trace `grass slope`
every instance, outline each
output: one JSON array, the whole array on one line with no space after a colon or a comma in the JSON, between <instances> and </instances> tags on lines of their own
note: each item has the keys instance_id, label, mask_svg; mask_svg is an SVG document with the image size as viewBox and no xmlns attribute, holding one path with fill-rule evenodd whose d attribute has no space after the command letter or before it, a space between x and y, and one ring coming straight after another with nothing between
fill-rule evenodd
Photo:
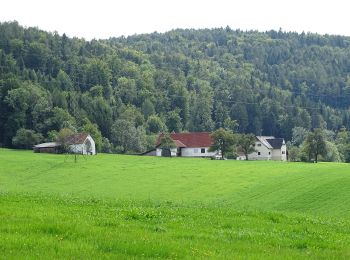
<instances>
[{"instance_id":1,"label":"grass slope","mask_svg":"<svg viewBox=\"0 0 350 260\"><path fill-rule=\"evenodd\" d=\"M318 218L299 215L250 211L238 211L230 208L208 207L186 207L166 204L142 203L115 203L95 200L67 199L50 197L12 196L4 195L1 200L0 217L0 250L4 259L33 258L106 258L120 259L129 258L202 258L211 257L227 259L238 258L251 258L255 259L268 258L285 259L307 257L318 259L350 258L350 222L332 219Z\"/></svg>"},{"instance_id":2,"label":"grass slope","mask_svg":"<svg viewBox=\"0 0 350 260\"><path fill-rule=\"evenodd\" d=\"M329 214L346 216L350 214L350 166L346 164L323 163L315 164L274 162L264 161L257 162L231 161L213 161L204 159L166 158L110 155L101 154L94 157L80 157L76 165L71 157L64 162L65 156L61 155L39 154L23 151L0 150L0 188L1 192L22 193L40 193L87 198L129 200L148 200L156 202L170 201L187 205L196 205L200 203L207 205L222 206L232 206L236 208L249 208L253 209L289 211L317 214Z\"/></svg>"},{"instance_id":3,"label":"grass slope","mask_svg":"<svg viewBox=\"0 0 350 260\"><path fill-rule=\"evenodd\" d=\"M0 149L0 250L4 258L47 258L51 257L80 258L201 258L205 257L226 258L298 258L302 257L325 258L350 258L350 224L347 217L350 212L350 176L349 165L325 163L315 164L268 162L217 161L195 159L100 155L94 157L82 158L75 164L71 158L65 161L64 155L36 154L26 151L16 151Z\"/></svg>"}]
</instances>

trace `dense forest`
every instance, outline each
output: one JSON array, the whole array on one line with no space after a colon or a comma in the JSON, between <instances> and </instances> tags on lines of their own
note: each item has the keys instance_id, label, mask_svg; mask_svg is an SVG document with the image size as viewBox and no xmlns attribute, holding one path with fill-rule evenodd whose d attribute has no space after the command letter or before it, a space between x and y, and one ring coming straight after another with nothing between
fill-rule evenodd
<instances>
[{"instance_id":1,"label":"dense forest","mask_svg":"<svg viewBox=\"0 0 350 260\"><path fill-rule=\"evenodd\" d=\"M88 131L95 137L99 150L120 152L143 151L153 146L155 134L165 131L211 131L220 127L233 128L238 132L282 137L292 141L293 129L306 129L322 128L337 132L343 128L350 129L350 37L275 31L262 32L233 30L229 28L205 29L201 30L179 29L164 33L156 33L91 41L43 31L37 28L24 28L16 22L0 23L0 139L1 146L10 147L17 146L18 134L34 136L39 141L49 141L54 139L60 129L69 128L75 131Z\"/></svg>"}]
</instances>

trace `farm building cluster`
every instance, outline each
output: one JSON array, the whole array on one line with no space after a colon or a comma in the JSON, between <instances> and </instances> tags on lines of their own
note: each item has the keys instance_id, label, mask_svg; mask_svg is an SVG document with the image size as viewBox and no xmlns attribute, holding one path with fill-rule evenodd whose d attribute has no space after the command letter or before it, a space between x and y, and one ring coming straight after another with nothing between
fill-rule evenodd
<instances>
[{"instance_id":1,"label":"farm building cluster","mask_svg":"<svg viewBox=\"0 0 350 260\"><path fill-rule=\"evenodd\" d=\"M171 133L170 136L176 147L170 149L170 155L173 157L220 157L219 151L210 151L209 149L212 145L213 141L210 132L189 132L187 133ZM287 161L287 150L285 140L282 138L276 138L272 136L256 136L255 148L255 152L250 153L247 157L251 160L270 160ZM157 140L156 147L153 149L143 154L143 155L158 156L162 156L161 140L164 135L160 134ZM237 159L238 160L246 160L246 158L243 154L239 153Z\"/></svg>"},{"instance_id":2,"label":"farm building cluster","mask_svg":"<svg viewBox=\"0 0 350 260\"><path fill-rule=\"evenodd\" d=\"M170 137L174 143L174 147L169 149L169 156L174 157L190 157L213 158L218 158L222 155L217 151L211 151L210 148L213 144L213 140L210 132L187 132L183 133L171 133ZM33 151L39 153L61 153L64 151L63 146L66 146L66 152L87 155L95 155L96 153L95 143L92 137L86 133L79 133L68 136L63 143L57 142L51 142L38 144L33 147ZM272 136L256 136L255 147L254 145L255 151L248 155L249 160L270 160L287 161L287 150L285 140L282 138L276 138ZM142 154L142 155L157 156L163 156L164 152L161 146L161 141L165 134L160 134L158 137L155 148ZM242 153L238 152L237 160L247 160L246 156Z\"/></svg>"}]
</instances>

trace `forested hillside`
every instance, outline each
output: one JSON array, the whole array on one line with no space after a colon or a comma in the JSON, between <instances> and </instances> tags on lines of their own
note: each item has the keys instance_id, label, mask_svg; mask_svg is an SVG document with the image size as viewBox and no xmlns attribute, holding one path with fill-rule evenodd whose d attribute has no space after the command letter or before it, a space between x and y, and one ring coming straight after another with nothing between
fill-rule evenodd
<instances>
[{"instance_id":1,"label":"forested hillside","mask_svg":"<svg viewBox=\"0 0 350 260\"><path fill-rule=\"evenodd\" d=\"M20 128L40 140L53 140L61 128L69 128L79 131L90 131L97 140L98 149L124 152L145 150L153 145L155 134L161 131L210 131L222 126L231 127L233 120L237 120L239 132L269 135L291 139L293 127L302 127L308 130L319 127L337 131L343 126L350 129L350 37L289 33L271 31L264 33L252 31L245 32L228 28L197 30L175 30L163 34L157 33L90 41L42 31L36 28L24 28L14 22L0 23L0 144L9 147L14 146L13 139Z\"/></svg>"}]
</instances>

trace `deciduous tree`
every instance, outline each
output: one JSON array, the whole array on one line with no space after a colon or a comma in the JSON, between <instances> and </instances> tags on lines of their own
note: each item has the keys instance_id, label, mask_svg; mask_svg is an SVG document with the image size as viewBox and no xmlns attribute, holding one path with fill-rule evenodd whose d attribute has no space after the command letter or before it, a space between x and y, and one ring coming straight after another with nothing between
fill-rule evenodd
<instances>
[{"instance_id":1,"label":"deciduous tree","mask_svg":"<svg viewBox=\"0 0 350 260\"><path fill-rule=\"evenodd\" d=\"M319 154L325 156L327 152L326 147L326 143L323 131L319 127L312 132L308 135L303 145L306 152L309 156L309 160L313 159L317 163L319 158Z\"/></svg>"},{"instance_id":2,"label":"deciduous tree","mask_svg":"<svg viewBox=\"0 0 350 260\"><path fill-rule=\"evenodd\" d=\"M210 148L209 150L212 151L220 151L222 159L226 158L225 157L225 154L231 151L233 151L235 142L235 137L232 131L223 129L224 128L219 128L211 134L211 136L213 140L213 144Z\"/></svg>"},{"instance_id":3,"label":"deciduous tree","mask_svg":"<svg viewBox=\"0 0 350 260\"><path fill-rule=\"evenodd\" d=\"M238 134L237 139L237 143L238 149L240 149L244 154L246 158L246 160L249 160L249 154L253 152L255 152L255 146L256 136L252 134Z\"/></svg>"},{"instance_id":4,"label":"deciduous tree","mask_svg":"<svg viewBox=\"0 0 350 260\"><path fill-rule=\"evenodd\" d=\"M39 143L43 138L41 134L40 133L36 133L32 130L22 128L18 130L12 140L13 145L18 148L29 149L31 149L34 145Z\"/></svg>"},{"instance_id":5,"label":"deciduous tree","mask_svg":"<svg viewBox=\"0 0 350 260\"><path fill-rule=\"evenodd\" d=\"M111 141L112 141L114 145L119 146L121 147L121 151L122 153L133 152L141 152L144 148L144 136L142 136L143 132L137 129L132 122L123 119L119 119L113 124L112 128Z\"/></svg>"}]
</instances>

